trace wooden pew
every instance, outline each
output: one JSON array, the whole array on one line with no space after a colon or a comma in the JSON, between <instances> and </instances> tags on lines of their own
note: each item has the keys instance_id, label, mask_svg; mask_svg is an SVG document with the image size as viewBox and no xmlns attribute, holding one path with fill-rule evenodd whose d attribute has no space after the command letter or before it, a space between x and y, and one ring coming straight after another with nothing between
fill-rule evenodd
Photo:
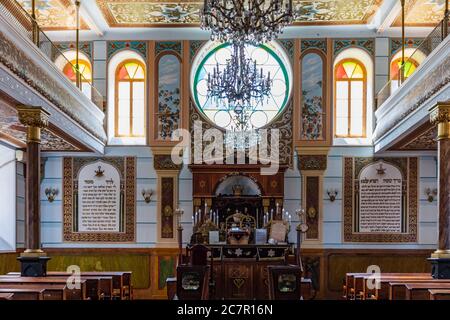
<instances>
[{"instance_id":1,"label":"wooden pew","mask_svg":"<svg viewBox=\"0 0 450 320\"><path fill-rule=\"evenodd\" d=\"M104 271L100 272L94 271L90 271L86 272L81 272L81 276L92 277L112 277L112 285L113 289L112 294L113 299L128 300L132 300L132 286L131 282L132 272L130 271ZM50 271L52 272L47 272L47 276L69 276L72 274L62 271ZM19 273L15 272L11 272L7 275L18 275Z\"/></svg>"},{"instance_id":2,"label":"wooden pew","mask_svg":"<svg viewBox=\"0 0 450 320\"><path fill-rule=\"evenodd\" d=\"M14 295L13 293L0 293L0 300L12 300Z\"/></svg>"},{"instance_id":3,"label":"wooden pew","mask_svg":"<svg viewBox=\"0 0 450 320\"><path fill-rule=\"evenodd\" d=\"M112 296L112 277L101 276L89 276L81 275L80 278L82 280L86 280L86 295L89 299L94 300L98 300L102 299L110 300ZM47 273L47 276L50 277L62 278L67 280L73 274L69 273L61 273ZM15 272L11 272L6 275L6 277L20 277L20 273Z\"/></svg>"},{"instance_id":4,"label":"wooden pew","mask_svg":"<svg viewBox=\"0 0 450 320\"><path fill-rule=\"evenodd\" d=\"M450 300L450 290L442 290L430 289L429 292L430 296L430 300Z\"/></svg>"},{"instance_id":5,"label":"wooden pew","mask_svg":"<svg viewBox=\"0 0 450 320\"><path fill-rule=\"evenodd\" d=\"M51 277L28 277L12 276L9 275L5 276L0 276L0 284L5 285L13 284L24 285L30 285L39 284L50 285L54 284L67 285L67 281L65 278ZM87 290L87 280L80 280L81 289L71 289L67 288L66 299L69 300L86 300L87 298L86 294Z\"/></svg>"},{"instance_id":6,"label":"wooden pew","mask_svg":"<svg viewBox=\"0 0 450 320\"><path fill-rule=\"evenodd\" d=\"M367 283L367 279L374 275L371 273L347 273L345 280L343 297L348 300L361 300L366 298L367 296L365 292L365 287ZM398 277L428 276L431 278L430 274L420 273L382 273L380 277L389 277L387 276Z\"/></svg>"},{"instance_id":7,"label":"wooden pew","mask_svg":"<svg viewBox=\"0 0 450 320\"><path fill-rule=\"evenodd\" d=\"M450 283L441 283L432 282L428 283L411 283L405 284L406 290L406 300L429 300L430 298L429 290L432 289L450 289Z\"/></svg>"},{"instance_id":8,"label":"wooden pew","mask_svg":"<svg viewBox=\"0 0 450 320\"><path fill-rule=\"evenodd\" d=\"M44 293L46 289L36 288L0 288L0 294L9 294L13 295L12 299L10 300L44 300Z\"/></svg>"},{"instance_id":9,"label":"wooden pew","mask_svg":"<svg viewBox=\"0 0 450 320\"><path fill-rule=\"evenodd\" d=\"M0 290L16 290L14 289L21 290L35 290L39 291L43 290L42 300L67 300L67 297L70 296L69 290L65 284L36 284L28 285L21 283L17 283L1 284L0 282Z\"/></svg>"},{"instance_id":10,"label":"wooden pew","mask_svg":"<svg viewBox=\"0 0 450 320\"><path fill-rule=\"evenodd\" d=\"M450 284L450 280L442 279L397 279L389 282L389 300L405 300L407 291L406 284L425 284L429 283L444 284ZM428 296L427 300L430 298Z\"/></svg>"},{"instance_id":11,"label":"wooden pew","mask_svg":"<svg viewBox=\"0 0 450 320\"><path fill-rule=\"evenodd\" d=\"M425 273L423 274L400 274L394 275L384 274L380 275L378 288L370 289L368 286L369 282L367 281L370 277L365 277L363 284L364 288L362 296L362 299L379 300L389 300L389 283L393 281L403 282L404 281L409 281L413 282L417 280L419 281L423 280L428 281L432 280L431 274ZM375 281L372 282L376 285Z\"/></svg>"}]
</instances>

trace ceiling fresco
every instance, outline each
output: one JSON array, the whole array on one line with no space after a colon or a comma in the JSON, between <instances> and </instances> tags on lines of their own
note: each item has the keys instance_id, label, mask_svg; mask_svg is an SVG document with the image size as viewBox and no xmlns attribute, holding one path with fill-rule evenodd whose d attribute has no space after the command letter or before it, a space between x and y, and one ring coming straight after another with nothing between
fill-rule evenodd
<instances>
[{"instance_id":1,"label":"ceiling fresco","mask_svg":"<svg viewBox=\"0 0 450 320\"><path fill-rule=\"evenodd\" d=\"M405 26L434 26L438 24L443 18L445 9L445 0L406 0L406 4L405 9L406 13L405 16ZM399 15L392 26L401 26L401 15Z\"/></svg>"},{"instance_id":2,"label":"ceiling fresco","mask_svg":"<svg viewBox=\"0 0 450 320\"><path fill-rule=\"evenodd\" d=\"M36 18L39 25L42 29L50 31L55 30L76 30L76 14L75 7L71 1L72 0L36 0ZM31 0L16 0L30 15L32 10L31 4ZM88 27L84 21L81 21L80 29L88 29Z\"/></svg>"},{"instance_id":3,"label":"ceiling fresco","mask_svg":"<svg viewBox=\"0 0 450 320\"><path fill-rule=\"evenodd\" d=\"M122 27L157 27L198 26L200 22L200 14L203 4L203 0L90 0L97 4L103 16L95 17L95 19L105 19L109 26L113 28ZM294 25L341 25L368 24L381 5L384 0L319 0L315 1L303 0L293 0L298 16ZM44 30L75 30L75 9L71 0L36 0L38 22ZM406 25L411 26L435 26L443 17L445 0L406 0ZM31 0L17 0L27 11L31 13ZM401 15L395 19L393 26L401 26ZM81 29L88 29L87 23L81 21Z\"/></svg>"},{"instance_id":4,"label":"ceiling fresco","mask_svg":"<svg viewBox=\"0 0 450 320\"><path fill-rule=\"evenodd\" d=\"M97 0L97 3L110 27L146 27L167 25L172 26L189 24L197 26L200 22L200 13L203 5L203 1L193 0L177 1L163 0L130 0L126 1L122 0ZM298 18L295 23L296 25L309 24L362 24L367 23L381 4L382 0L328 0L314 1L294 0L294 5L298 14Z\"/></svg>"}]
</instances>

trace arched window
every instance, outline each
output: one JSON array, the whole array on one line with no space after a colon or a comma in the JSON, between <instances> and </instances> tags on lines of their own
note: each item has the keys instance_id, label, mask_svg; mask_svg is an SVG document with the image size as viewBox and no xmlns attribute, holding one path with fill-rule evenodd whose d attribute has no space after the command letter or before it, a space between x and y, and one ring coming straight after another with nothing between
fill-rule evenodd
<instances>
[{"instance_id":1,"label":"arched window","mask_svg":"<svg viewBox=\"0 0 450 320\"><path fill-rule=\"evenodd\" d=\"M425 60L426 56L423 52L418 49L414 48L405 48L405 66L403 72L404 77L403 80L405 80L411 76L416 70L423 61ZM402 51L400 50L392 57L390 69L391 89L391 93L398 89L401 84L400 70L402 63Z\"/></svg>"},{"instance_id":2,"label":"arched window","mask_svg":"<svg viewBox=\"0 0 450 320\"><path fill-rule=\"evenodd\" d=\"M367 107L366 103L367 87L367 73L365 67L360 61L353 59L346 59L339 62L335 68L335 111L335 136L343 138L362 138L366 137L366 117Z\"/></svg>"},{"instance_id":3,"label":"arched window","mask_svg":"<svg viewBox=\"0 0 450 320\"><path fill-rule=\"evenodd\" d=\"M145 136L145 68L143 64L138 60L130 59L119 64L116 69L115 80L115 137L141 137Z\"/></svg>"},{"instance_id":4,"label":"arched window","mask_svg":"<svg viewBox=\"0 0 450 320\"><path fill-rule=\"evenodd\" d=\"M80 78L82 92L88 97L91 98L91 88L92 76L91 65L88 61L84 60L79 60L78 65L81 76ZM63 72L69 79L72 82L76 85L77 81L76 80L77 73L76 72L76 60L72 60L64 66Z\"/></svg>"}]
</instances>

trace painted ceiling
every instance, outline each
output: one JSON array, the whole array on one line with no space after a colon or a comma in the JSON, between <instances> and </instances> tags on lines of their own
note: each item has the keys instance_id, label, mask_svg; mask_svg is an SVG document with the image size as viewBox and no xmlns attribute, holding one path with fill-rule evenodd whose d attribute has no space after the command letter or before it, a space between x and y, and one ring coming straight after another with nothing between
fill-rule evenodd
<instances>
[{"instance_id":1,"label":"painted ceiling","mask_svg":"<svg viewBox=\"0 0 450 320\"><path fill-rule=\"evenodd\" d=\"M125 27L186 26L198 26L200 21L200 12L203 5L203 0L84 0L96 3L103 16L93 18L98 19L105 19L110 28ZM293 0L298 15L295 25L340 25L367 24L382 4L383 0L319 0L315 1L303 0ZM73 30L75 26L75 9L72 0L36 0L38 21L44 30ZM428 26L435 25L442 19L445 0L406 0L406 22L408 26ZM17 0L27 11L31 13L31 0ZM394 26L402 25L400 16L395 19ZM82 21L82 29L88 29L86 23Z\"/></svg>"},{"instance_id":2,"label":"painted ceiling","mask_svg":"<svg viewBox=\"0 0 450 320\"><path fill-rule=\"evenodd\" d=\"M76 12L72 0L36 0L36 20L43 30L76 30ZM15 0L31 15L31 0ZM85 22L81 19L81 29L89 29Z\"/></svg>"},{"instance_id":3,"label":"painted ceiling","mask_svg":"<svg viewBox=\"0 0 450 320\"><path fill-rule=\"evenodd\" d=\"M200 12L203 5L203 1L193 0L177 1L163 0L158 1L154 0L97 0L97 3L109 25L112 27L137 27L161 25L180 25L189 24L198 25L200 22ZM376 11L382 0L328 0L314 1L294 0L294 5L299 16L295 24L364 24Z\"/></svg>"},{"instance_id":4,"label":"painted ceiling","mask_svg":"<svg viewBox=\"0 0 450 320\"><path fill-rule=\"evenodd\" d=\"M443 19L445 7L445 0L406 0L405 5L405 25L410 26L435 26ZM393 26L401 26L401 15L399 15L395 21Z\"/></svg>"}]
</instances>

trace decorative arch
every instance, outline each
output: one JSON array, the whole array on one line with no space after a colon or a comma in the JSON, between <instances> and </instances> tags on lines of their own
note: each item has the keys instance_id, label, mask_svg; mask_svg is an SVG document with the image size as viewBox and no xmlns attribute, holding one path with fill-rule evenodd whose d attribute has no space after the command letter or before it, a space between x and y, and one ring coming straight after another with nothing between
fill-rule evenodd
<instances>
[{"instance_id":1,"label":"decorative arch","mask_svg":"<svg viewBox=\"0 0 450 320\"><path fill-rule=\"evenodd\" d=\"M249 194L243 194L248 195L256 195L260 196L264 195L264 190L261 185L259 181L252 176L244 173L230 173L221 178L214 187L213 192L214 195L219 196L219 194L224 195L229 195L232 193L224 193L226 192L230 192L230 189L235 185L230 185L233 183L239 183L244 189L251 187L253 192Z\"/></svg>"},{"instance_id":2,"label":"decorative arch","mask_svg":"<svg viewBox=\"0 0 450 320\"><path fill-rule=\"evenodd\" d=\"M110 58L108 66L108 138L110 144L134 144L138 145L146 143L146 86L147 70L145 62L139 53L129 50L123 50L118 52Z\"/></svg>"}]
</instances>

